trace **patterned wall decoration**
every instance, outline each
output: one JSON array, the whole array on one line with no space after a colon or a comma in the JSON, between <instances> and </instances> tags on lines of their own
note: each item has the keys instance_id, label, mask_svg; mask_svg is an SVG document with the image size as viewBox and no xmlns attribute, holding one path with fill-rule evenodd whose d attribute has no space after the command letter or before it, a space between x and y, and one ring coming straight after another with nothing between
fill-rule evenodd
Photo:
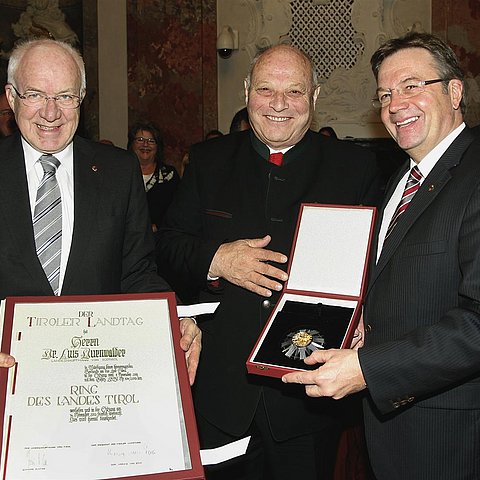
<instances>
[{"instance_id":1,"label":"patterned wall decoration","mask_svg":"<svg viewBox=\"0 0 480 480\"><path fill-rule=\"evenodd\" d=\"M81 3L83 11L83 56L86 68L87 86L87 92L81 107L81 117L83 125L83 131L78 132L87 137L95 140L99 140L99 101L98 94L99 90L98 81L98 33L97 10L97 0L82 0Z\"/></svg>"},{"instance_id":2,"label":"patterned wall decoration","mask_svg":"<svg viewBox=\"0 0 480 480\"><path fill-rule=\"evenodd\" d=\"M354 66L359 55L363 54L363 44L356 41L356 32L351 21L353 0L340 0L318 4L301 0L293 0L291 4L292 14L292 24L289 34L292 40L291 44L309 52L317 68L317 72L321 78L327 79L336 68L341 67L349 69ZM316 48L308 48L313 45Z\"/></svg>"},{"instance_id":3,"label":"patterned wall decoration","mask_svg":"<svg viewBox=\"0 0 480 480\"><path fill-rule=\"evenodd\" d=\"M466 75L466 82L468 90L466 120L470 126L480 125L480 0L468 0L464 1L450 0L432 0L432 31L445 39L452 47L459 58Z\"/></svg>"},{"instance_id":4,"label":"patterned wall decoration","mask_svg":"<svg viewBox=\"0 0 480 480\"><path fill-rule=\"evenodd\" d=\"M425 30L430 29L430 0L342 0L314 1L284 0L290 2L292 8L303 11L302 17L307 20L296 25L292 23L289 33L292 43L297 44L311 55L319 72L322 85L313 125L314 130L326 125L332 125L341 136L361 137L368 138L387 135L376 110L371 106L371 99L375 90L375 85L368 60L377 47L387 38L402 34L412 29ZM318 33L305 40L305 31L309 32L312 28Z\"/></svg>"},{"instance_id":5,"label":"patterned wall decoration","mask_svg":"<svg viewBox=\"0 0 480 480\"><path fill-rule=\"evenodd\" d=\"M191 144L202 140L205 132L217 127L216 74L216 13L215 0L137 0L127 2L127 18L129 124L141 119L152 121L160 128L164 137L166 161L179 169L183 157Z\"/></svg>"}]
</instances>

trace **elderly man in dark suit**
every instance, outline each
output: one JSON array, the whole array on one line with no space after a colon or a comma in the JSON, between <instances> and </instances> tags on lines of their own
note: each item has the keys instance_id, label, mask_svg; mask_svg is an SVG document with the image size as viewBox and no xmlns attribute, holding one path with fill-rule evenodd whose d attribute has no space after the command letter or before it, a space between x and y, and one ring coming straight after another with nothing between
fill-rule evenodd
<instances>
[{"instance_id":1,"label":"elderly man in dark suit","mask_svg":"<svg viewBox=\"0 0 480 480\"><path fill-rule=\"evenodd\" d=\"M165 281L157 275L154 257L154 244L148 218L145 195L137 160L124 150L83 139L75 135L79 120L79 106L85 95L85 68L79 53L67 44L50 40L35 40L17 46L11 54L8 70L7 99L14 112L21 133L4 139L0 145L0 298L13 295L103 294L134 292L153 292L170 289ZM181 322L182 337L181 344L188 354L190 378L193 382L200 349L200 336L198 328L190 318ZM37 211L39 204L47 216L49 209L59 212L40 234L36 228L37 224L42 224ZM37 194L44 184L53 185L46 190L59 193L51 204L42 203ZM0 359L8 367L14 360L4 354ZM46 236L51 224L59 227L51 236ZM50 166L55 170L46 174Z\"/></svg>"},{"instance_id":2,"label":"elderly man in dark suit","mask_svg":"<svg viewBox=\"0 0 480 480\"><path fill-rule=\"evenodd\" d=\"M341 398L347 394L368 388L369 398L365 405L365 422L368 447L372 464L377 480L403 480L407 478L427 480L479 479L480 470L480 142L463 122L465 104L463 75L453 51L441 40L430 34L413 33L402 38L390 40L372 56L372 65L378 87L374 103L380 107L382 120L390 134L411 158L391 184L377 229L371 272L364 309L365 345L358 350L332 350L313 354L306 362L325 364L314 372L288 374L283 380L305 383L308 395Z\"/></svg>"},{"instance_id":3,"label":"elderly man in dark suit","mask_svg":"<svg viewBox=\"0 0 480 480\"><path fill-rule=\"evenodd\" d=\"M377 166L370 152L347 143L329 139L309 130L319 89L311 61L304 53L291 46L277 45L256 56L246 81L245 92L252 130L230 134L195 146L190 151L190 164L174 201L159 232L157 253L161 272L181 296L208 301L221 301L216 313L201 323L204 334L204 345L194 395L202 447L215 447L252 434L247 455L207 470L207 479L322 479L336 448L334 420L328 412L329 402L319 405L304 397L301 388L282 385L281 381L247 375L245 365L246 359L278 298L287 277L286 262L291 249L300 202L312 202L355 205L372 202Z\"/></svg>"}]
</instances>

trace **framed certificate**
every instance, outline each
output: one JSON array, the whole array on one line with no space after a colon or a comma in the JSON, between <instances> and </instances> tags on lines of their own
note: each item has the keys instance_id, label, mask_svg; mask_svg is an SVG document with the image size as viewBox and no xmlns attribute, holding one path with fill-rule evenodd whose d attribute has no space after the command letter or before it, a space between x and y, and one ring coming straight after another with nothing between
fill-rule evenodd
<instances>
[{"instance_id":1,"label":"framed certificate","mask_svg":"<svg viewBox=\"0 0 480 480\"><path fill-rule=\"evenodd\" d=\"M1 474L4 480L43 479L53 480L96 479L203 479L195 420L184 355L179 345L180 333L174 293L99 296L15 297L6 298L2 351L11 353L18 362L10 369L0 369L0 406L2 411Z\"/></svg>"}]
</instances>

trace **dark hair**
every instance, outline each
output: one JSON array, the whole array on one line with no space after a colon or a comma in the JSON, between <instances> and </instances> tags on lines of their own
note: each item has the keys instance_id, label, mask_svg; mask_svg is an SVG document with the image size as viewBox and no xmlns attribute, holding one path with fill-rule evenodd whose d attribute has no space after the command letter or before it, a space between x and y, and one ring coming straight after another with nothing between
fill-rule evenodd
<instances>
[{"instance_id":1,"label":"dark hair","mask_svg":"<svg viewBox=\"0 0 480 480\"><path fill-rule=\"evenodd\" d=\"M328 126L323 126L325 127L320 128L319 133L326 136L329 136L336 139L338 138L336 133L334 129L332 127Z\"/></svg>"},{"instance_id":2,"label":"dark hair","mask_svg":"<svg viewBox=\"0 0 480 480\"><path fill-rule=\"evenodd\" d=\"M220 131L216 129L212 129L214 130L210 130L205 136L205 140L218 137L223 136L223 133Z\"/></svg>"},{"instance_id":3,"label":"dark hair","mask_svg":"<svg viewBox=\"0 0 480 480\"><path fill-rule=\"evenodd\" d=\"M153 123L146 121L139 121L132 125L128 133L128 138L127 149L131 151L133 150L132 146L137 133L137 132L141 130L150 132L156 141L157 148L156 157L157 166L163 163L164 158L163 151L164 146L162 137L160 131Z\"/></svg>"},{"instance_id":4,"label":"dark hair","mask_svg":"<svg viewBox=\"0 0 480 480\"><path fill-rule=\"evenodd\" d=\"M229 133L237 132L240 131L242 121L248 123L246 124L250 124L249 119L248 112L246 107L244 107L236 113L232 119L230 126Z\"/></svg>"},{"instance_id":5,"label":"dark hair","mask_svg":"<svg viewBox=\"0 0 480 480\"><path fill-rule=\"evenodd\" d=\"M376 80L378 80L378 74L381 64L386 58L399 51L404 49L415 48L422 48L426 50L431 54L438 71L439 77L445 80L443 83L443 89L445 93L448 91L448 84L450 80L455 79L461 80L463 85L463 96L460 104L461 112L465 114L466 106L467 89L464 79L464 74L459 64L458 59L452 49L443 41L439 38L431 34L416 32L411 32L402 37L391 39L379 47L376 52L372 55L370 63Z\"/></svg>"}]
</instances>

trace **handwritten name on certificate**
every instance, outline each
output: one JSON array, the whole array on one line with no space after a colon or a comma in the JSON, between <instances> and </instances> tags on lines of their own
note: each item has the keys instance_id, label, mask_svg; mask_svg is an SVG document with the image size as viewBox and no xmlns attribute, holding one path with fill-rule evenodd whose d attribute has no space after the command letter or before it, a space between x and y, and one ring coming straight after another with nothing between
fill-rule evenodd
<instances>
[{"instance_id":1,"label":"handwritten name on certificate","mask_svg":"<svg viewBox=\"0 0 480 480\"><path fill-rule=\"evenodd\" d=\"M119 478L189 470L192 466L175 356L176 341L173 337L171 320L172 298L137 298L132 294L133 299L90 301L79 301L80 297L69 297L75 301L35 301L31 296L28 302L15 302L12 306L10 352L18 362L8 373L2 439L2 476L6 479L46 479L50 480ZM7 299L6 324L9 306Z\"/></svg>"}]
</instances>

